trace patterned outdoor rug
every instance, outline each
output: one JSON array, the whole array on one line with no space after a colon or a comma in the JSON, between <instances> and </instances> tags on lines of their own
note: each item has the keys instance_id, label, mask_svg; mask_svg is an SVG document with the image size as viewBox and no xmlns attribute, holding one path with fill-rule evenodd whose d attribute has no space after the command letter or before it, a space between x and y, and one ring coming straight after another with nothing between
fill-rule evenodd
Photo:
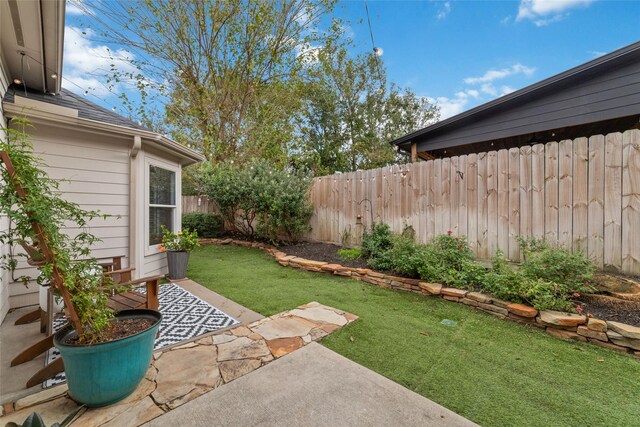
<instances>
[{"instance_id":1,"label":"patterned outdoor rug","mask_svg":"<svg viewBox=\"0 0 640 427\"><path fill-rule=\"evenodd\" d=\"M154 344L154 351L159 349L178 343L203 334L238 324L238 321L175 284L160 285L159 296L159 305L163 318L160 328L160 333ZM43 389L62 383L66 381L65 374L61 373L43 383ZM57 349L53 348L48 350L45 359L45 366L60 356ZM65 317L54 321L53 330L58 331L66 322Z\"/></svg>"}]
</instances>

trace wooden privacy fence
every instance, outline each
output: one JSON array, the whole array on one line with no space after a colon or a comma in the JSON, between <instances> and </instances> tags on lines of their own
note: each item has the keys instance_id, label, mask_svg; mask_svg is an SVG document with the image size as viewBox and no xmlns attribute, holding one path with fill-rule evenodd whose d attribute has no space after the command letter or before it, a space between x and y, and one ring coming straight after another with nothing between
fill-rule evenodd
<instances>
[{"instance_id":1,"label":"wooden privacy fence","mask_svg":"<svg viewBox=\"0 0 640 427\"><path fill-rule=\"evenodd\" d=\"M207 196L182 196L182 213L190 213L194 212L209 213L219 213L219 209L213 200L209 200Z\"/></svg>"},{"instance_id":2,"label":"wooden privacy fence","mask_svg":"<svg viewBox=\"0 0 640 427\"><path fill-rule=\"evenodd\" d=\"M512 261L521 259L520 248L516 237L520 235L541 238L572 250L585 252L599 267L640 275L640 130L629 131L488 152L315 178L310 196L314 206L310 239L338 243L348 240L357 241L364 227L368 227L372 221L388 223L397 233L406 225L412 225L419 241L426 242L436 235L449 232L466 236L478 259L492 258L499 247Z\"/></svg>"}]
</instances>

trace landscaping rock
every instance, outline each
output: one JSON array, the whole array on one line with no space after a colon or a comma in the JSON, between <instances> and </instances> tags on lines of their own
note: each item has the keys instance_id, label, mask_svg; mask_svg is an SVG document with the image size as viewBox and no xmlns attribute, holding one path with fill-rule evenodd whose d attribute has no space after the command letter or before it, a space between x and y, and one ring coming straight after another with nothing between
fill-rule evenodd
<instances>
[{"instance_id":1,"label":"landscaping rock","mask_svg":"<svg viewBox=\"0 0 640 427\"><path fill-rule=\"evenodd\" d=\"M348 268L344 267L334 271L334 274L337 275L347 277L351 277L352 275L352 271Z\"/></svg>"},{"instance_id":2,"label":"landscaping rock","mask_svg":"<svg viewBox=\"0 0 640 427\"><path fill-rule=\"evenodd\" d=\"M612 343L598 340L589 339L589 342L596 345L612 350L617 351L623 353L628 353L629 349L625 347L622 347Z\"/></svg>"},{"instance_id":3,"label":"landscaping rock","mask_svg":"<svg viewBox=\"0 0 640 427\"><path fill-rule=\"evenodd\" d=\"M289 316L287 317L282 317L272 318L256 326L250 327L253 331L261 335L267 340L279 338L301 337L307 335L310 331L318 326L318 323L297 317Z\"/></svg>"},{"instance_id":4,"label":"landscaping rock","mask_svg":"<svg viewBox=\"0 0 640 427\"><path fill-rule=\"evenodd\" d=\"M544 310L540 312L540 318L544 323L548 325L552 325L572 327L576 327L585 323L587 319L586 316L581 315L548 310Z\"/></svg>"},{"instance_id":5,"label":"landscaping rock","mask_svg":"<svg viewBox=\"0 0 640 427\"><path fill-rule=\"evenodd\" d=\"M321 266L321 270L327 272L331 272L331 273L335 272L335 271L343 268L343 266L339 264L326 264Z\"/></svg>"},{"instance_id":6,"label":"landscaping rock","mask_svg":"<svg viewBox=\"0 0 640 427\"><path fill-rule=\"evenodd\" d=\"M489 304L492 302L492 298L488 295L482 293L476 292L469 292L465 297L485 304Z\"/></svg>"},{"instance_id":7,"label":"landscaping rock","mask_svg":"<svg viewBox=\"0 0 640 427\"><path fill-rule=\"evenodd\" d=\"M438 283L419 282L418 286L422 289L428 292L429 294L434 295L438 295L440 294L443 287L443 285Z\"/></svg>"},{"instance_id":8,"label":"landscaping rock","mask_svg":"<svg viewBox=\"0 0 640 427\"><path fill-rule=\"evenodd\" d=\"M458 302L462 299L461 298L447 295L443 295L443 299L448 300L446 301Z\"/></svg>"},{"instance_id":9,"label":"landscaping rock","mask_svg":"<svg viewBox=\"0 0 640 427\"><path fill-rule=\"evenodd\" d=\"M507 306L511 304L511 302L498 299L494 298L492 298L492 304L502 308L506 308Z\"/></svg>"},{"instance_id":10,"label":"landscaping rock","mask_svg":"<svg viewBox=\"0 0 640 427\"><path fill-rule=\"evenodd\" d=\"M508 310L505 308L496 306L492 304L490 304L478 303L478 307L490 312L500 314L504 316L508 316Z\"/></svg>"},{"instance_id":11,"label":"landscaping rock","mask_svg":"<svg viewBox=\"0 0 640 427\"><path fill-rule=\"evenodd\" d=\"M513 303L506 306L507 310L511 313L515 314L515 315L527 318L534 318L539 312L534 308L523 304Z\"/></svg>"},{"instance_id":12,"label":"landscaping rock","mask_svg":"<svg viewBox=\"0 0 640 427\"><path fill-rule=\"evenodd\" d=\"M291 338L281 338L267 341L267 344L271 352L274 357L278 358L294 351L300 348L304 345L304 340L300 337L295 337Z\"/></svg>"},{"instance_id":13,"label":"landscaping rock","mask_svg":"<svg viewBox=\"0 0 640 427\"><path fill-rule=\"evenodd\" d=\"M606 332L607 330L607 323L603 320L598 319L594 318L589 318L588 322L588 326L587 326L590 330L600 332Z\"/></svg>"},{"instance_id":14,"label":"landscaping rock","mask_svg":"<svg viewBox=\"0 0 640 427\"><path fill-rule=\"evenodd\" d=\"M385 275L372 270L370 270L365 274L368 276L375 278L381 279L385 277Z\"/></svg>"},{"instance_id":15,"label":"landscaping rock","mask_svg":"<svg viewBox=\"0 0 640 427\"><path fill-rule=\"evenodd\" d=\"M14 405L14 410L18 411L25 408L54 399L64 394L68 391L68 386L65 384L53 387L52 387L31 395L27 396L16 401Z\"/></svg>"},{"instance_id":16,"label":"landscaping rock","mask_svg":"<svg viewBox=\"0 0 640 427\"><path fill-rule=\"evenodd\" d=\"M473 306L478 306L478 301L467 298L464 298L460 299L460 302L466 305Z\"/></svg>"},{"instance_id":17,"label":"landscaping rock","mask_svg":"<svg viewBox=\"0 0 640 427\"><path fill-rule=\"evenodd\" d=\"M232 360L221 362L219 364L220 371L225 383L229 382L246 374L260 367L262 363L260 359L242 359L240 360Z\"/></svg>"},{"instance_id":18,"label":"landscaping rock","mask_svg":"<svg viewBox=\"0 0 640 427\"><path fill-rule=\"evenodd\" d=\"M455 297L457 298L461 298L465 297L468 292L469 291L453 288L442 288L441 290L441 294L447 296Z\"/></svg>"},{"instance_id":19,"label":"landscaping rock","mask_svg":"<svg viewBox=\"0 0 640 427\"><path fill-rule=\"evenodd\" d=\"M626 338L640 340L640 327L638 327L618 322L612 321L607 321L606 323L609 329L614 331Z\"/></svg>"},{"instance_id":20,"label":"landscaping rock","mask_svg":"<svg viewBox=\"0 0 640 427\"><path fill-rule=\"evenodd\" d=\"M197 388L202 390L201 394L216 387L222 383L217 361L215 346L199 346L194 348L165 352L161 358L155 362L158 373L156 379L157 386L151 397L160 405L168 404L187 395ZM239 340L248 338L237 338Z\"/></svg>"},{"instance_id":21,"label":"landscaping rock","mask_svg":"<svg viewBox=\"0 0 640 427\"><path fill-rule=\"evenodd\" d=\"M258 340L260 341L253 340L247 337L240 337L235 340L230 342L218 345L218 362L229 360L248 359L252 358L256 359L260 357L270 354L269 348L264 340Z\"/></svg>"},{"instance_id":22,"label":"landscaping rock","mask_svg":"<svg viewBox=\"0 0 640 427\"><path fill-rule=\"evenodd\" d=\"M527 317L521 316L518 315L513 313L509 313L507 317L512 320L519 323L524 324L531 324L535 325L535 318L531 317Z\"/></svg>"},{"instance_id":23,"label":"landscaping rock","mask_svg":"<svg viewBox=\"0 0 640 427\"><path fill-rule=\"evenodd\" d=\"M546 328L546 332L558 338L568 340L573 340L578 341L587 342L587 338L577 334L578 333L570 331L563 329L559 329L551 327Z\"/></svg>"},{"instance_id":24,"label":"landscaping rock","mask_svg":"<svg viewBox=\"0 0 640 427\"><path fill-rule=\"evenodd\" d=\"M338 314L332 310L321 306L317 307L306 308L302 310L296 309L290 311L291 315L299 317L316 322L328 323L341 326L347 324L347 319L342 315Z\"/></svg>"},{"instance_id":25,"label":"landscaping rock","mask_svg":"<svg viewBox=\"0 0 640 427\"><path fill-rule=\"evenodd\" d=\"M626 338L626 337L619 338L615 338L611 336L608 336L612 343L613 343L620 346L630 348L634 350L640 350L640 340Z\"/></svg>"},{"instance_id":26,"label":"landscaping rock","mask_svg":"<svg viewBox=\"0 0 640 427\"><path fill-rule=\"evenodd\" d=\"M584 336L593 339L603 341L608 341L608 338L606 333L593 330L585 326L579 326L577 329L577 333L582 336Z\"/></svg>"},{"instance_id":27,"label":"landscaping rock","mask_svg":"<svg viewBox=\"0 0 640 427\"><path fill-rule=\"evenodd\" d=\"M212 343L216 345L225 343L230 342L238 338L237 336L230 334L224 333L226 334L214 335L211 337L212 341Z\"/></svg>"}]
</instances>

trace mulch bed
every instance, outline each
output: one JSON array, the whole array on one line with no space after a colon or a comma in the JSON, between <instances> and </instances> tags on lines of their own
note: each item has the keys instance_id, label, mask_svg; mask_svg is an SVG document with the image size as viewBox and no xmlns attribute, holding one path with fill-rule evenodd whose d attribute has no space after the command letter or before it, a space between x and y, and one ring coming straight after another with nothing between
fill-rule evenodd
<instances>
[{"instance_id":1,"label":"mulch bed","mask_svg":"<svg viewBox=\"0 0 640 427\"><path fill-rule=\"evenodd\" d=\"M591 314L593 317L605 320L616 321L636 326L640 326L640 302L636 301L629 301L604 295L584 295L575 301L582 306L584 315ZM369 268L365 259L349 260L345 260L338 256L337 252L341 247L333 244L314 242L305 242L300 244L280 246L279 249L289 255L293 255L307 259L332 263L354 268ZM479 286L476 291L483 292ZM391 272L381 272L387 274L395 274Z\"/></svg>"},{"instance_id":2,"label":"mulch bed","mask_svg":"<svg viewBox=\"0 0 640 427\"><path fill-rule=\"evenodd\" d=\"M337 252L341 247L333 244L310 242L306 242L298 244L278 247L278 249L284 252L288 255L294 255L298 257L312 260L326 262L334 264L339 264L347 267L356 268L368 268L366 260L362 259L350 260L346 260L338 256Z\"/></svg>"},{"instance_id":3,"label":"mulch bed","mask_svg":"<svg viewBox=\"0 0 640 427\"><path fill-rule=\"evenodd\" d=\"M636 326L640 326L640 301L629 301L604 295L595 294L581 296L578 301L583 308L583 314L589 315L590 313L593 317L605 320L614 321Z\"/></svg>"}]
</instances>

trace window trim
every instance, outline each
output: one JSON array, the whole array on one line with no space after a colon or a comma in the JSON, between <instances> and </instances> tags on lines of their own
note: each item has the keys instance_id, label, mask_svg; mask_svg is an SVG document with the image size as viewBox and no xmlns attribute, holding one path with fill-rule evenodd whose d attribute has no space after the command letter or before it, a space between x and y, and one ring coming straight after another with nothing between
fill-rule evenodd
<instances>
[{"instance_id":1,"label":"window trim","mask_svg":"<svg viewBox=\"0 0 640 427\"><path fill-rule=\"evenodd\" d=\"M174 232L180 231L181 227L179 219L180 201L181 194L180 185L180 167L154 158L146 158L144 164L145 171L144 188L144 255L148 256L162 253L157 245L149 245L149 241L150 235L149 231L150 221L150 207L167 207L173 209L173 216ZM175 191L175 200L174 205L164 205L152 204L149 202L150 196L150 166L156 167L173 172L175 181L174 185Z\"/></svg>"}]
</instances>

